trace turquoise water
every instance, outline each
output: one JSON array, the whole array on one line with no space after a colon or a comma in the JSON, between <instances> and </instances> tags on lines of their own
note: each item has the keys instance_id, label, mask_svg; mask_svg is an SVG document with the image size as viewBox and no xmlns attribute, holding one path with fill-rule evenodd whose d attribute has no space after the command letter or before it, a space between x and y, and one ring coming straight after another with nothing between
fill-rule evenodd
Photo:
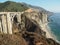
<instances>
[{"instance_id":1,"label":"turquoise water","mask_svg":"<svg viewBox=\"0 0 60 45\"><path fill-rule=\"evenodd\" d=\"M60 42L60 14L59 13L55 13L55 14L49 17L49 19L50 23L48 24L51 29L51 30L56 37L59 42Z\"/></svg>"}]
</instances>

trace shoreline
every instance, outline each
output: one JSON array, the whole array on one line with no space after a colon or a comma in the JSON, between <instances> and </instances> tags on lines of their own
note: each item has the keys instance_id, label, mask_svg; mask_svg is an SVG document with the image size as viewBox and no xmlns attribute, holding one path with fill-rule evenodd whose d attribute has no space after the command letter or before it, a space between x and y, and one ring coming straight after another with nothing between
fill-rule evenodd
<instances>
[{"instance_id":1,"label":"shoreline","mask_svg":"<svg viewBox=\"0 0 60 45\"><path fill-rule=\"evenodd\" d=\"M46 35L50 35L50 37L45 36L48 38L51 38L57 42L58 43L60 43L57 39L57 38L53 33L48 25L46 25ZM49 34L47 34L48 31Z\"/></svg>"},{"instance_id":2,"label":"shoreline","mask_svg":"<svg viewBox=\"0 0 60 45\"><path fill-rule=\"evenodd\" d=\"M47 36L49 34L50 36L46 38L53 38L51 39L56 40L56 36L54 35L53 34L53 33L48 25L46 25L46 34ZM47 33L48 33L48 34L47 34Z\"/></svg>"},{"instance_id":3,"label":"shoreline","mask_svg":"<svg viewBox=\"0 0 60 45\"><path fill-rule=\"evenodd\" d=\"M46 32L46 38L50 38L54 40L58 43L60 43L57 39L55 35L53 33L48 25L49 24L45 24L42 26L42 30Z\"/></svg>"}]
</instances>

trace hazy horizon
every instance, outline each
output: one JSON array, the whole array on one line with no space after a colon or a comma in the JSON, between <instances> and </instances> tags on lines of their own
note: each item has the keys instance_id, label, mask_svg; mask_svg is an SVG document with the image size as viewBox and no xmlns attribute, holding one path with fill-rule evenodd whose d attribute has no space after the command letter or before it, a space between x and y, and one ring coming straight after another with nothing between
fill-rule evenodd
<instances>
[{"instance_id":1,"label":"hazy horizon","mask_svg":"<svg viewBox=\"0 0 60 45\"><path fill-rule=\"evenodd\" d=\"M59 7L60 3L60 0L43 0L45 1L41 0L0 0L0 2L11 1L19 2L23 2L29 4L36 6L42 7L43 8L49 11L57 13L60 13L60 5Z\"/></svg>"}]
</instances>

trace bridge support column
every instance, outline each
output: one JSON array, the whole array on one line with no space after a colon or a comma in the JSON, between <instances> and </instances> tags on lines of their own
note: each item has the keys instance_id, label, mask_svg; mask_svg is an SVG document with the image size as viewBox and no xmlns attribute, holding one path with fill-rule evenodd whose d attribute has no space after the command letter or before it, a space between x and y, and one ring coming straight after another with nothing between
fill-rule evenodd
<instances>
[{"instance_id":1,"label":"bridge support column","mask_svg":"<svg viewBox=\"0 0 60 45\"><path fill-rule=\"evenodd\" d=\"M0 32L3 33L2 30L2 21L0 19Z\"/></svg>"},{"instance_id":2,"label":"bridge support column","mask_svg":"<svg viewBox=\"0 0 60 45\"><path fill-rule=\"evenodd\" d=\"M2 17L2 21L3 33L7 34L7 27L6 20L7 22L6 17L5 15L4 15L0 16Z\"/></svg>"},{"instance_id":3,"label":"bridge support column","mask_svg":"<svg viewBox=\"0 0 60 45\"><path fill-rule=\"evenodd\" d=\"M20 24L21 24L21 13L18 13L17 15L17 19Z\"/></svg>"},{"instance_id":4,"label":"bridge support column","mask_svg":"<svg viewBox=\"0 0 60 45\"><path fill-rule=\"evenodd\" d=\"M43 23L47 23L47 15L46 14L42 14L43 18L42 16L42 21Z\"/></svg>"},{"instance_id":5,"label":"bridge support column","mask_svg":"<svg viewBox=\"0 0 60 45\"><path fill-rule=\"evenodd\" d=\"M7 13L7 17L8 29L8 33L11 34L12 34L12 25L10 13Z\"/></svg>"}]
</instances>

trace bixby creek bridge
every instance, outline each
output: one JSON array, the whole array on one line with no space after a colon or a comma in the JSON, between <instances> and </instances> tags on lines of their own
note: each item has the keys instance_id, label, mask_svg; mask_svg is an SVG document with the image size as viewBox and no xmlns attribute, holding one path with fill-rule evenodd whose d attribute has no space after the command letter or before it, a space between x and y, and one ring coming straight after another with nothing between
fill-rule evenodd
<instances>
[{"instance_id":1,"label":"bixby creek bridge","mask_svg":"<svg viewBox=\"0 0 60 45\"><path fill-rule=\"evenodd\" d=\"M22 18L21 17L22 17L22 15L24 12L0 12L0 33L4 33L4 34L13 34L13 31L12 31L13 30L12 27L13 27L13 23L15 19L15 21L17 21L18 24L22 24L21 27L24 27L25 25L23 24L24 22L22 22ZM31 13L29 12L30 14L26 14L25 16L28 17L29 19L32 20L32 22L35 22L33 20L35 20L36 22L40 22L38 24L41 25L47 22L47 14L45 15L45 14L42 14L42 15L40 14L41 17L39 17L38 13L35 12ZM32 19L34 19L32 20ZM41 26L42 27L42 26Z\"/></svg>"},{"instance_id":2,"label":"bixby creek bridge","mask_svg":"<svg viewBox=\"0 0 60 45\"><path fill-rule=\"evenodd\" d=\"M0 12L0 32L3 33L8 34L6 33L12 34L12 26L14 18L16 17L19 23L21 23L21 16L22 12Z\"/></svg>"}]
</instances>

